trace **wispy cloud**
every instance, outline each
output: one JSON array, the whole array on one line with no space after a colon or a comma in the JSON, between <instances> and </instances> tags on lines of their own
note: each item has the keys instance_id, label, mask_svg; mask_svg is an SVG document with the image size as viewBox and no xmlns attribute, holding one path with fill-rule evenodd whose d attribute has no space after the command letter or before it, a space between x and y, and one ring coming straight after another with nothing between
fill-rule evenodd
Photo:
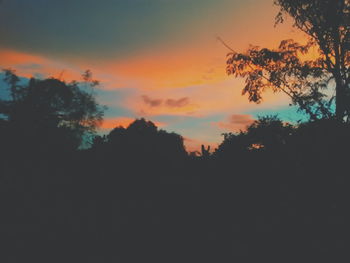
<instances>
[{"instance_id":1,"label":"wispy cloud","mask_svg":"<svg viewBox=\"0 0 350 263\"><path fill-rule=\"evenodd\" d=\"M177 99L167 99L165 103L167 106L172 107L183 107L189 104L189 99L188 97L184 97L182 98L175 100Z\"/></svg>"},{"instance_id":2,"label":"wispy cloud","mask_svg":"<svg viewBox=\"0 0 350 263\"><path fill-rule=\"evenodd\" d=\"M252 115L246 114L233 114L227 118L227 120L214 123L216 125L220 128L228 131L235 132L239 131L240 130L245 130L247 127L248 126L254 122L254 119Z\"/></svg>"},{"instance_id":3,"label":"wispy cloud","mask_svg":"<svg viewBox=\"0 0 350 263\"><path fill-rule=\"evenodd\" d=\"M162 99L152 99L148 96L147 95L143 95L142 98L145 104L150 106L151 107L156 107L161 105L163 101Z\"/></svg>"}]
</instances>

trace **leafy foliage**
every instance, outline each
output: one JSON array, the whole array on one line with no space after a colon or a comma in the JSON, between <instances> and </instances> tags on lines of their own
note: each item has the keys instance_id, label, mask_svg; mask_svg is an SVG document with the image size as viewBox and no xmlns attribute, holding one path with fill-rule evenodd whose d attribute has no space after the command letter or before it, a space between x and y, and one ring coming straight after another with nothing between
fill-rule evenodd
<instances>
[{"instance_id":1,"label":"leafy foliage","mask_svg":"<svg viewBox=\"0 0 350 263\"><path fill-rule=\"evenodd\" d=\"M311 119L329 118L334 115L332 107L335 98L336 110L335 115L340 119L350 114L350 85L350 57L349 48L350 38L349 11L350 5L348 0L327 1L315 0L284 0L274 2L281 7L281 11L276 18L276 22L283 22L283 14L287 13L294 18L295 26L307 34L309 38L307 43L303 45L291 40L283 40L277 49L262 48L255 46L250 47L246 52L240 53L233 50L228 54L227 63L227 74L245 78L246 84L242 92L249 95L249 100L258 103L262 101L262 95L265 90L270 89L274 92L283 92L291 98L293 104L298 106L309 115ZM326 91L333 82L336 87L336 96L329 96ZM316 49L318 54L310 52Z\"/></svg>"},{"instance_id":2,"label":"leafy foliage","mask_svg":"<svg viewBox=\"0 0 350 263\"><path fill-rule=\"evenodd\" d=\"M31 78L28 83L23 84L19 77L11 70L5 70L5 80L8 84L11 98L6 100L4 99L0 100L0 112L5 120L17 130L22 130L23 132L41 135L49 132L54 132L63 131L76 140L78 146L84 136L94 133L97 126L101 123L104 109L96 101L92 90L83 90L78 82L74 81L68 83L54 78L42 79ZM90 79L85 79L87 85ZM96 86L95 81L91 85Z\"/></svg>"},{"instance_id":3,"label":"leafy foliage","mask_svg":"<svg viewBox=\"0 0 350 263\"><path fill-rule=\"evenodd\" d=\"M332 99L327 101L327 97L324 91L327 87L328 82L327 73L322 67L322 62L318 60L314 61L308 60L303 60L301 56L306 54L311 47L312 43L305 45L301 45L291 40L283 40L278 49L271 49L255 47L251 47L247 52L243 53L232 52L228 54L227 67L227 73L236 77L241 77L245 78L245 86L242 92L243 95L248 94L250 101L260 103L262 99L262 94L266 89L270 89L274 92L283 92L291 98L293 104L297 105L314 119L322 117L328 117L331 115L330 106Z\"/></svg>"},{"instance_id":4,"label":"leafy foliage","mask_svg":"<svg viewBox=\"0 0 350 263\"><path fill-rule=\"evenodd\" d=\"M349 115L350 99L349 95L350 83L350 0L298 0L294 1L290 0L276 0L275 4L279 5L281 9L280 13L276 16L276 22L283 22L283 14L289 14L294 20L294 26L308 35L311 40L319 50L320 55L319 59L322 63L323 68L330 73L336 84L336 90L337 96L336 100L337 108L337 116L341 119L345 116Z\"/></svg>"}]
</instances>

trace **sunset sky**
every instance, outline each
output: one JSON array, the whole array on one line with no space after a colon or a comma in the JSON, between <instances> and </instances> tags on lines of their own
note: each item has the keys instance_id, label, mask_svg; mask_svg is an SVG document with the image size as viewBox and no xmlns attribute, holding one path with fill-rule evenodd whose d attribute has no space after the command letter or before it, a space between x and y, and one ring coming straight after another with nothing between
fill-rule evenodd
<instances>
[{"instance_id":1,"label":"sunset sky","mask_svg":"<svg viewBox=\"0 0 350 263\"><path fill-rule=\"evenodd\" d=\"M240 95L244 81L226 75L225 70L227 49L217 40L218 36L225 40L234 50L243 51L251 44L268 47L277 47L281 40L292 38L302 40L302 35L292 28L288 19L285 24L274 27L274 18L279 9L273 5L273 0L77 0L2 0L0 4L0 68L14 68L18 75L28 77L61 77L67 80L80 79L80 74L88 68L101 83L97 91L98 102L108 107L100 133L106 133L117 125L126 125L136 118L144 117L156 123L160 128L181 134L185 139L185 144L188 150L198 149L201 144L208 144L215 148L222 140L221 133L241 130L259 115L278 113L285 121L295 121L301 118L292 108L288 107L289 100L282 94L265 94L263 102L258 105L248 102L247 97Z\"/></svg>"}]
</instances>

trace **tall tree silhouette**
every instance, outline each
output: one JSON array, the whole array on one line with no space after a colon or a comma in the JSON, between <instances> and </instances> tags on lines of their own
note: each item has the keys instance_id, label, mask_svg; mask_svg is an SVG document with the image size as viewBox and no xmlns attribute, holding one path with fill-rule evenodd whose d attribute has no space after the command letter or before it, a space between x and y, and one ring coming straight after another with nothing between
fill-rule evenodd
<instances>
[{"instance_id":1,"label":"tall tree silhouette","mask_svg":"<svg viewBox=\"0 0 350 263\"><path fill-rule=\"evenodd\" d=\"M310 39L319 49L320 54L319 63L326 72L334 79L336 86L336 116L340 119L350 114L349 110L350 104L349 92L350 78L350 22L350 1L346 0L299 0L295 1L289 0L276 0L275 3L281 7L281 11L276 18L276 22L282 22L284 13L290 15L294 20L294 26L306 33Z\"/></svg>"},{"instance_id":2,"label":"tall tree silhouette","mask_svg":"<svg viewBox=\"0 0 350 263\"><path fill-rule=\"evenodd\" d=\"M256 47L252 47L242 54L233 50L228 54L227 65L227 73L239 77L244 77L247 81L242 93L250 95L248 100L259 103L262 99L262 93L267 89L271 89L275 92L283 92L291 98L293 104L297 105L309 115L312 120L324 117L331 117L334 113L332 106L334 99L336 107L335 114L339 120L349 119L350 113L350 55L349 51L350 39L350 2L346 0L276 0L275 2L281 9L276 18L276 23L283 22L283 15L288 14L293 18L295 27L306 33L308 40L308 44L302 45L292 40L283 40L277 49L272 49ZM325 91L330 85L332 80L335 84L335 95L330 98L326 95ZM311 53L311 48L317 48L317 58L309 58L316 55Z\"/></svg>"}]
</instances>

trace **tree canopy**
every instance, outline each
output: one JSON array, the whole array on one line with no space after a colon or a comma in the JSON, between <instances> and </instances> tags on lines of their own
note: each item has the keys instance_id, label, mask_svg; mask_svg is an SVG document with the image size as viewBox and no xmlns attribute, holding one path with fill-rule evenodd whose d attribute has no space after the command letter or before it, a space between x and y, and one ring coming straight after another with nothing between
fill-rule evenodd
<instances>
[{"instance_id":1,"label":"tree canopy","mask_svg":"<svg viewBox=\"0 0 350 263\"><path fill-rule=\"evenodd\" d=\"M311 119L328 118L335 116L340 120L349 119L350 113L350 54L349 50L350 42L350 1L346 0L276 0L275 4L279 6L280 10L276 17L276 23L283 22L285 14L293 18L295 27L306 33L308 43L300 44L291 39L282 41L277 49L262 48L255 46L250 47L246 52L240 53L233 50L228 54L227 65L227 73L236 77L243 77L247 81L242 93L250 95L248 100L259 103L262 99L262 94L266 89L270 89L274 92L283 92L291 98L292 102L309 115ZM334 96L328 91L332 85L336 87ZM317 55L311 53L312 48L317 48ZM335 103L335 112L333 106Z\"/></svg>"},{"instance_id":2,"label":"tree canopy","mask_svg":"<svg viewBox=\"0 0 350 263\"><path fill-rule=\"evenodd\" d=\"M141 158L145 160L155 157L161 159L172 159L183 158L187 156L183 140L183 137L175 133L169 133L158 128L152 121L148 121L143 118L140 119L136 119L125 128L121 126L114 128L107 136L103 137L97 136L94 141L93 149L102 150L105 154L113 157L120 156L118 157L125 156L136 158Z\"/></svg>"},{"instance_id":3,"label":"tree canopy","mask_svg":"<svg viewBox=\"0 0 350 263\"><path fill-rule=\"evenodd\" d=\"M40 79L32 78L28 81L22 81L12 70L5 70L5 80L9 86L9 98L4 98L0 100L0 112L3 120L3 124L8 126L12 130L20 131L28 136L46 137L50 134L56 134L52 140L60 140L59 134L64 134L75 141L76 147L80 144L84 136L94 133L97 126L101 123L103 115L104 108L96 102L92 89L82 87L76 80L69 83L55 78ZM83 76L85 82L94 87L98 83L91 80L91 74L88 70Z\"/></svg>"},{"instance_id":4,"label":"tree canopy","mask_svg":"<svg viewBox=\"0 0 350 263\"><path fill-rule=\"evenodd\" d=\"M284 123L276 114L271 116L261 116L244 130L237 133L224 133L224 140L219 146L214 155L221 157L230 156L238 157L245 153L257 151L271 152L275 152L279 154L280 150L287 144L297 128L288 123Z\"/></svg>"}]
</instances>

